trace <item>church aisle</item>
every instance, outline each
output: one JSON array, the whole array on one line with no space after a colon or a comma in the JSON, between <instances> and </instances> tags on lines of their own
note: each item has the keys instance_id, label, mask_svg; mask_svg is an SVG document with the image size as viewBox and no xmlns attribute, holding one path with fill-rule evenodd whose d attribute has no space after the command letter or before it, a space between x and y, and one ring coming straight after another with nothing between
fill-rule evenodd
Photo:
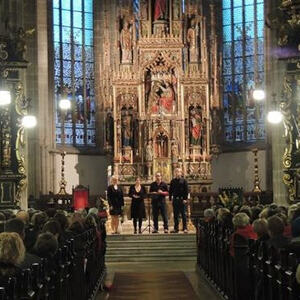
<instances>
[{"instance_id":1,"label":"church aisle","mask_svg":"<svg viewBox=\"0 0 300 300\"><path fill-rule=\"evenodd\" d=\"M112 285L111 292L100 292L96 300L112 299L136 300L146 300L150 299L161 300L170 300L174 299L179 300L191 299L210 300L220 300L220 299L202 277L195 272L195 261L172 261L168 262L138 262L118 263L112 262L107 264L107 268L108 272L106 282L108 286Z\"/></svg>"}]
</instances>

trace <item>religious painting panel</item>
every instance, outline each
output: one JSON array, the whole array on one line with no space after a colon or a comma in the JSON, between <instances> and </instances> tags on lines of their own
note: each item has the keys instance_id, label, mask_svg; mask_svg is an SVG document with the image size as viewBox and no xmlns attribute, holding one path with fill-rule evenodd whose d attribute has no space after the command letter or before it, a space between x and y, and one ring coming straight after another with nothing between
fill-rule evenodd
<instances>
[{"instance_id":1,"label":"religious painting panel","mask_svg":"<svg viewBox=\"0 0 300 300\"><path fill-rule=\"evenodd\" d=\"M189 133L190 141L190 145L195 145L199 146L202 144L201 139L202 141L203 129L203 119L202 114L203 114L201 106L191 106L189 109L189 129L190 135Z\"/></svg>"},{"instance_id":2,"label":"religious painting panel","mask_svg":"<svg viewBox=\"0 0 300 300\"><path fill-rule=\"evenodd\" d=\"M163 177L162 180L169 182L172 178L172 167L171 160L167 158L164 159L160 158L158 159L154 159L154 174L158 172L160 172L161 173Z\"/></svg>"},{"instance_id":3,"label":"religious painting panel","mask_svg":"<svg viewBox=\"0 0 300 300\"><path fill-rule=\"evenodd\" d=\"M158 115L163 115L167 116L176 113L177 107L177 79L173 72L168 73L160 72L157 73L148 71L147 70L145 78L145 100L148 114L153 116Z\"/></svg>"}]
</instances>

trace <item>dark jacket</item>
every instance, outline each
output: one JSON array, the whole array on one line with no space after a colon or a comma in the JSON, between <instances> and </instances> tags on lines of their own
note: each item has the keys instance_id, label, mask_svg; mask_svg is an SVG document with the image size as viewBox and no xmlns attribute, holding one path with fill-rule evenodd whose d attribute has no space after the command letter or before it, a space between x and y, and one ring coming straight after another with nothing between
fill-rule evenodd
<instances>
[{"instance_id":1,"label":"dark jacket","mask_svg":"<svg viewBox=\"0 0 300 300\"><path fill-rule=\"evenodd\" d=\"M156 181L155 181L151 183L150 188L150 193L155 192L156 192L159 190L163 191L165 193L163 194L155 194L151 196L152 200L152 205L157 205L161 203L165 202L165 196L168 195L168 187L166 183L162 181L159 185Z\"/></svg>"},{"instance_id":2,"label":"dark jacket","mask_svg":"<svg viewBox=\"0 0 300 300\"><path fill-rule=\"evenodd\" d=\"M130 187L128 196L132 198L131 207L131 218L145 218L146 216L145 210L144 199L147 196L146 191L144 186L141 186L141 190L138 192L136 191L135 186L136 185L131 185ZM133 195L137 196L138 198L133 197Z\"/></svg>"},{"instance_id":3,"label":"dark jacket","mask_svg":"<svg viewBox=\"0 0 300 300\"><path fill-rule=\"evenodd\" d=\"M268 247L270 248L272 247L276 249L283 249L287 248L290 243L290 239L282 235L279 236L271 237L270 238L267 242Z\"/></svg>"},{"instance_id":4,"label":"dark jacket","mask_svg":"<svg viewBox=\"0 0 300 300\"><path fill-rule=\"evenodd\" d=\"M188 196L188 185L186 180L182 177L180 178L175 178L171 180L169 192L169 196L174 198L177 197L181 198L183 200L187 200Z\"/></svg>"},{"instance_id":5,"label":"dark jacket","mask_svg":"<svg viewBox=\"0 0 300 300\"><path fill-rule=\"evenodd\" d=\"M109 206L113 208L111 209L110 210L110 214L113 215L121 215L122 213L122 207L124 206L124 202L123 193L120 187L118 186L116 190L113 185L109 185L107 191L107 195Z\"/></svg>"},{"instance_id":6,"label":"dark jacket","mask_svg":"<svg viewBox=\"0 0 300 300\"><path fill-rule=\"evenodd\" d=\"M25 255L24 261L18 266L22 269L27 269L31 267L33 265L31 264L37 263L41 263L41 258L33 254L27 253Z\"/></svg>"}]
</instances>

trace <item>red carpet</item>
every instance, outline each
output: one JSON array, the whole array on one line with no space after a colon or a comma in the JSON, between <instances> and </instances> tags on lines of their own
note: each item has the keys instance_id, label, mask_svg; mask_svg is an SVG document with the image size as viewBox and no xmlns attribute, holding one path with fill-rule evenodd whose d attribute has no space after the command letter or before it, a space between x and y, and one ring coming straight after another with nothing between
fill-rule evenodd
<instances>
[{"instance_id":1,"label":"red carpet","mask_svg":"<svg viewBox=\"0 0 300 300\"><path fill-rule=\"evenodd\" d=\"M136 273L115 273L112 290L109 295L109 299L116 300L188 300L198 299L189 281L186 277L183 272L158 272Z\"/></svg>"}]
</instances>

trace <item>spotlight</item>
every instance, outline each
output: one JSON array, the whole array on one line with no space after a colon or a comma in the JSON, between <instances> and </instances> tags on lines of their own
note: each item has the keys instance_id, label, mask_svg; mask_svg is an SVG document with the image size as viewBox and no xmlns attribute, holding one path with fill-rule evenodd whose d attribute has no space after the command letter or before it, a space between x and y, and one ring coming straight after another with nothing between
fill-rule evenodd
<instances>
[{"instance_id":1,"label":"spotlight","mask_svg":"<svg viewBox=\"0 0 300 300\"><path fill-rule=\"evenodd\" d=\"M35 116L29 115L27 115L22 118L22 126L26 128L32 128L36 126L37 122L37 120Z\"/></svg>"},{"instance_id":2,"label":"spotlight","mask_svg":"<svg viewBox=\"0 0 300 300\"><path fill-rule=\"evenodd\" d=\"M263 101L261 100L265 99L265 91L261 89L255 89L253 92L253 99L257 101Z\"/></svg>"},{"instance_id":3,"label":"spotlight","mask_svg":"<svg viewBox=\"0 0 300 300\"><path fill-rule=\"evenodd\" d=\"M11 103L11 96L10 91L6 90L0 90L0 106L2 106L7 105Z\"/></svg>"},{"instance_id":4,"label":"spotlight","mask_svg":"<svg viewBox=\"0 0 300 300\"><path fill-rule=\"evenodd\" d=\"M63 110L67 110L71 108L71 102L70 100L65 98L66 99L61 99L59 102L59 107Z\"/></svg>"},{"instance_id":5,"label":"spotlight","mask_svg":"<svg viewBox=\"0 0 300 300\"><path fill-rule=\"evenodd\" d=\"M273 111L268 112L267 117L268 122L272 124L278 124L282 121L283 117L282 113L281 112L277 110L273 110Z\"/></svg>"}]
</instances>

